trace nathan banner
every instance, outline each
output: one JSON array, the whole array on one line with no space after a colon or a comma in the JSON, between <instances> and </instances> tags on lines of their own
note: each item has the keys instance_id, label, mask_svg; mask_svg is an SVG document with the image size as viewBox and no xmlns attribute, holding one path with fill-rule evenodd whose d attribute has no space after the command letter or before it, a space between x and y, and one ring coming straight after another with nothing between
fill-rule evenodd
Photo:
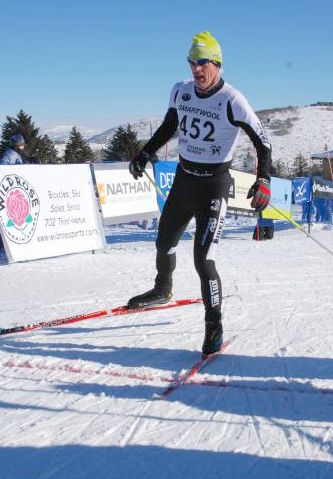
<instances>
[{"instance_id":1,"label":"nathan banner","mask_svg":"<svg viewBox=\"0 0 333 479\"><path fill-rule=\"evenodd\" d=\"M159 216L159 213L156 196L156 192L154 187L145 175L136 181L129 172L127 162L116 163L117 162L94 164L94 172L103 218L106 225L151 218ZM153 170L151 166L147 166L147 173L153 177Z\"/></svg>"},{"instance_id":2,"label":"nathan banner","mask_svg":"<svg viewBox=\"0 0 333 479\"><path fill-rule=\"evenodd\" d=\"M254 209L250 207L251 199L247 199L247 195L250 188L256 180L256 176L252 174L230 169L230 173L232 178L232 183L230 188L229 193L228 207L227 212L231 214L236 214L242 216L246 216L250 217L254 216Z\"/></svg>"},{"instance_id":3,"label":"nathan banner","mask_svg":"<svg viewBox=\"0 0 333 479\"><path fill-rule=\"evenodd\" d=\"M287 179L283 179L274 177L271 177L271 183L270 181L271 191L271 195L270 204L262 213L262 218L267 219L271 219L275 220L282 219L291 218L292 189L292 181Z\"/></svg>"},{"instance_id":4,"label":"nathan banner","mask_svg":"<svg viewBox=\"0 0 333 479\"><path fill-rule=\"evenodd\" d=\"M106 245L96 199L89 165L0 165L0 229L5 249L9 262L30 260L92 250L101 249Z\"/></svg>"}]
</instances>

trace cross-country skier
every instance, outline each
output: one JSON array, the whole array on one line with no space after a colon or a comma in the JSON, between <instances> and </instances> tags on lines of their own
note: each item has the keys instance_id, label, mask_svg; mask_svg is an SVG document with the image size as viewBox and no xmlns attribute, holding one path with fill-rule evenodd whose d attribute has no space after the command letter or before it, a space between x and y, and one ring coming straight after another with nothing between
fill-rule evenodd
<instances>
[{"instance_id":1,"label":"cross-country skier","mask_svg":"<svg viewBox=\"0 0 333 479\"><path fill-rule=\"evenodd\" d=\"M148 161L179 129L179 161L174 181L166 202L159 222L156 263L157 271L154 288L127 301L130 309L169 301L172 295L172 275L176 265L176 255L175 250L181 236L190 220L194 217L196 221L196 231L194 241L194 264L200 278L202 295L205 308L205 336L202 348L203 357L220 349L223 341L223 331L221 317L222 287L220 278L215 266L215 249L220 239L227 208L228 194L231 181L229 170L240 128L246 132L256 149L258 160L257 179L249 191L248 197L252 199L251 206L257 211L261 211L268 205L270 197L270 185L271 147L260 121L242 94L221 78L222 52L219 43L208 31L194 35L188 58L194 80L176 83L171 92L169 108L161 125L136 157L130 162L129 169L135 179L141 177Z\"/></svg>"}]
</instances>

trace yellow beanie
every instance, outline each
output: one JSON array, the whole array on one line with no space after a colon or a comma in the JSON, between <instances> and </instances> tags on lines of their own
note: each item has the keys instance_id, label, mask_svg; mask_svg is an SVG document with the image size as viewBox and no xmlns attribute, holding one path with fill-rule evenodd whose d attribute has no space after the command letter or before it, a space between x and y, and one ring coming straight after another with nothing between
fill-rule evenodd
<instances>
[{"instance_id":1,"label":"yellow beanie","mask_svg":"<svg viewBox=\"0 0 333 479\"><path fill-rule=\"evenodd\" d=\"M189 54L189 59L195 61L202 59L208 59L218 63L223 64L221 47L217 41L210 32L205 31L197 34L193 37L192 44Z\"/></svg>"}]
</instances>

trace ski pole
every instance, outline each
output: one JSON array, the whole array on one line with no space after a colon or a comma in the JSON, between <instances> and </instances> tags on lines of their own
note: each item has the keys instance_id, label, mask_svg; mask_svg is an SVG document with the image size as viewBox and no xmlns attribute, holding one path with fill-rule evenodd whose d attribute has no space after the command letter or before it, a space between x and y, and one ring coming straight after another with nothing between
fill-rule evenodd
<instances>
[{"instance_id":1,"label":"ski pole","mask_svg":"<svg viewBox=\"0 0 333 479\"><path fill-rule=\"evenodd\" d=\"M291 217L289 217L285 214L278 208L277 208L271 204L269 204L270 207L277 212L288 221L297 229L303 233L312 240L325 250L331 255L333 256L333 251L332 251L315 238L309 233L304 230L302 226L298 223Z\"/></svg>"},{"instance_id":2,"label":"ski pole","mask_svg":"<svg viewBox=\"0 0 333 479\"><path fill-rule=\"evenodd\" d=\"M148 179L155 188L158 193L161 197L162 199L166 200L167 198L157 184L148 173L145 169L143 172Z\"/></svg>"}]
</instances>

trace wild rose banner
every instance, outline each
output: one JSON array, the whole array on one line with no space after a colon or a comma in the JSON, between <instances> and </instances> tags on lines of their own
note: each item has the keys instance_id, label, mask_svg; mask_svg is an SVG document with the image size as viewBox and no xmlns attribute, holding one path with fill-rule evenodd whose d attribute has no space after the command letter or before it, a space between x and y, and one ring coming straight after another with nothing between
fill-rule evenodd
<instances>
[{"instance_id":1,"label":"wild rose banner","mask_svg":"<svg viewBox=\"0 0 333 479\"><path fill-rule=\"evenodd\" d=\"M9 262L29 260L103 248L105 244L105 240L98 209L89 165L0 165L0 231Z\"/></svg>"}]
</instances>

